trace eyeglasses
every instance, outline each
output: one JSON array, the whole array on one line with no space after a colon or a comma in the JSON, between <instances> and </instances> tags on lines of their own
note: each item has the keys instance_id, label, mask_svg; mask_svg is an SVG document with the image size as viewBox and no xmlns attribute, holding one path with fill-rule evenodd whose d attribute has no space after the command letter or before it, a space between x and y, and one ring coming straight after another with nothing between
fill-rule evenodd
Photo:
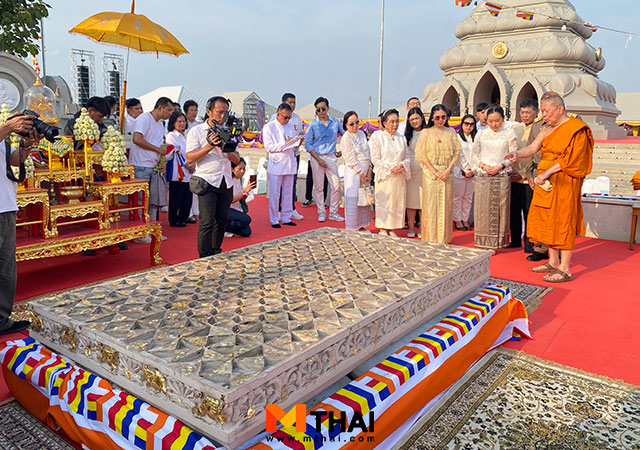
<instances>
[{"instance_id":1,"label":"eyeglasses","mask_svg":"<svg viewBox=\"0 0 640 450\"><path fill-rule=\"evenodd\" d=\"M316 108L316 112L322 112L327 111L327 108L325 107L318 107L320 108Z\"/></svg>"},{"instance_id":2,"label":"eyeglasses","mask_svg":"<svg viewBox=\"0 0 640 450\"><path fill-rule=\"evenodd\" d=\"M359 124L359 122L350 122L352 123L347 123L347 126L355 126L353 125L358 126Z\"/></svg>"},{"instance_id":3,"label":"eyeglasses","mask_svg":"<svg viewBox=\"0 0 640 450\"><path fill-rule=\"evenodd\" d=\"M447 116L445 115L441 116L435 116L434 115L433 120L438 120L438 121L442 120L446 120L447 118Z\"/></svg>"},{"instance_id":4,"label":"eyeglasses","mask_svg":"<svg viewBox=\"0 0 640 450\"><path fill-rule=\"evenodd\" d=\"M470 126L474 126L475 124L476 123L467 122L463 122L463 125Z\"/></svg>"}]
</instances>

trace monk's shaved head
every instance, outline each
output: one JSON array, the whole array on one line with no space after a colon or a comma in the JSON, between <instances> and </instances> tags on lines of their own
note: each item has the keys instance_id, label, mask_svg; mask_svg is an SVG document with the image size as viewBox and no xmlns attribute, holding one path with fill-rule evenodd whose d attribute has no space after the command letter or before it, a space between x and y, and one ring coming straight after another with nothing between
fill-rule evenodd
<instances>
[{"instance_id":1,"label":"monk's shaved head","mask_svg":"<svg viewBox=\"0 0 640 450\"><path fill-rule=\"evenodd\" d=\"M545 93L542 97L540 102L541 104L546 103L550 103L554 106L560 106L565 107L565 105L564 101L558 93L551 91Z\"/></svg>"}]
</instances>

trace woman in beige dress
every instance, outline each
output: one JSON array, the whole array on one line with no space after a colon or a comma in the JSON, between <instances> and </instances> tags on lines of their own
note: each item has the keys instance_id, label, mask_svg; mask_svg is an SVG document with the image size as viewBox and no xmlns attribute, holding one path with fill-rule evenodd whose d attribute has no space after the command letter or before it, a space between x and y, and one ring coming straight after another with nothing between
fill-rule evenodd
<instances>
[{"instance_id":1,"label":"woman in beige dress","mask_svg":"<svg viewBox=\"0 0 640 450\"><path fill-rule=\"evenodd\" d=\"M458 163L461 146L455 131L448 126L448 120L449 116L447 108L440 103L432 107L427 128L421 131L415 154L416 160L422 165L423 175L422 216L421 220L422 230L422 239L429 242L450 243L453 236L452 211L453 205L453 167Z\"/></svg>"},{"instance_id":2,"label":"woman in beige dress","mask_svg":"<svg viewBox=\"0 0 640 450\"><path fill-rule=\"evenodd\" d=\"M421 200L422 192L422 169L420 164L415 160L415 151L419 136L421 131L426 128L426 124L422 110L418 106L409 110L407 118L407 124L404 134L406 138L409 150L411 178L407 182L407 195L406 204L407 212L408 232L407 237L411 238L416 237L415 222L417 211L422 208ZM422 234L418 231L418 238Z\"/></svg>"},{"instance_id":3,"label":"woman in beige dress","mask_svg":"<svg viewBox=\"0 0 640 450\"><path fill-rule=\"evenodd\" d=\"M387 235L396 236L395 229L403 228L406 203L406 181L410 176L410 164L407 145L405 137L397 133L399 122L399 115L396 109L388 109L382 116L382 130L373 134L369 142L370 152L375 174L375 209L376 213L375 224L380 230L380 235Z\"/></svg>"},{"instance_id":4,"label":"woman in beige dress","mask_svg":"<svg viewBox=\"0 0 640 450\"><path fill-rule=\"evenodd\" d=\"M497 249L506 247L510 241L510 199L511 181L510 174L512 161L504 160L505 155L518 150L518 144L516 135L513 129L504 129L504 111L501 106L493 105L487 111L487 119L488 127L478 132L474 141L472 149L472 162L475 176L474 209L475 230L474 237L474 243L477 248Z\"/></svg>"}]
</instances>

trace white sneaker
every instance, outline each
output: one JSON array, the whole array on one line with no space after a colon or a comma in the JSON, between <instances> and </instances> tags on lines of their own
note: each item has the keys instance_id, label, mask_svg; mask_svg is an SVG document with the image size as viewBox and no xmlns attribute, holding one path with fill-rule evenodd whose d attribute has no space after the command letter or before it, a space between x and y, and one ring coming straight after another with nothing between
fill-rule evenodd
<instances>
[{"instance_id":1,"label":"white sneaker","mask_svg":"<svg viewBox=\"0 0 640 450\"><path fill-rule=\"evenodd\" d=\"M224 238L230 238L234 237L234 234L230 232L225 232L224 234Z\"/></svg>"},{"instance_id":2,"label":"white sneaker","mask_svg":"<svg viewBox=\"0 0 640 450\"><path fill-rule=\"evenodd\" d=\"M417 235L417 237L421 239L422 237L422 236L421 232L418 232Z\"/></svg>"},{"instance_id":3,"label":"white sneaker","mask_svg":"<svg viewBox=\"0 0 640 450\"><path fill-rule=\"evenodd\" d=\"M167 237L163 235L161 237L161 241L163 241L167 240Z\"/></svg>"},{"instance_id":4,"label":"white sneaker","mask_svg":"<svg viewBox=\"0 0 640 450\"><path fill-rule=\"evenodd\" d=\"M151 236L147 236L142 238L137 238L133 240L134 243L145 244L151 244L152 240L152 238Z\"/></svg>"},{"instance_id":5,"label":"white sneaker","mask_svg":"<svg viewBox=\"0 0 640 450\"><path fill-rule=\"evenodd\" d=\"M344 218L337 213L333 213L335 214L329 214L329 220L340 222L344 222L345 220Z\"/></svg>"},{"instance_id":6,"label":"white sneaker","mask_svg":"<svg viewBox=\"0 0 640 450\"><path fill-rule=\"evenodd\" d=\"M168 206L164 206L159 210L162 212L168 212Z\"/></svg>"},{"instance_id":7,"label":"white sneaker","mask_svg":"<svg viewBox=\"0 0 640 450\"><path fill-rule=\"evenodd\" d=\"M326 221L326 217L325 213L320 213L318 216L318 222L324 222Z\"/></svg>"},{"instance_id":8,"label":"white sneaker","mask_svg":"<svg viewBox=\"0 0 640 450\"><path fill-rule=\"evenodd\" d=\"M292 213L291 218L294 220L303 220L304 218L305 217L300 214L294 209Z\"/></svg>"},{"instance_id":9,"label":"white sneaker","mask_svg":"<svg viewBox=\"0 0 640 450\"><path fill-rule=\"evenodd\" d=\"M378 234L381 235L386 236L388 235L388 231L384 230L380 230Z\"/></svg>"}]
</instances>

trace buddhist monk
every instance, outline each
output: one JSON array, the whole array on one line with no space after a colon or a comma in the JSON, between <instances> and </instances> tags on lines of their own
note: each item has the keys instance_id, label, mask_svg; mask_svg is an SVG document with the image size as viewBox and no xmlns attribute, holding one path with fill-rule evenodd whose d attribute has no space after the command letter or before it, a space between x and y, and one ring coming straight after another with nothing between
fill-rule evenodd
<instances>
[{"instance_id":1,"label":"buddhist monk","mask_svg":"<svg viewBox=\"0 0 640 450\"><path fill-rule=\"evenodd\" d=\"M570 265L576 235L585 233L581 197L581 189L584 178L591 172L594 142L590 128L581 120L567 115L562 97L554 92L547 92L541 99L541 111L548 128L541 131L533 143L504 157L514 162L518 158L527 158L541 150L541 158L538 168L538 174L535 178L535 188L528 218L527 234L531 241L544 243L549 246L549 262L533 267L532 271L546 274L543 279L548 282L557 283L573 280Z\"/></svg>"}]
</instances>

